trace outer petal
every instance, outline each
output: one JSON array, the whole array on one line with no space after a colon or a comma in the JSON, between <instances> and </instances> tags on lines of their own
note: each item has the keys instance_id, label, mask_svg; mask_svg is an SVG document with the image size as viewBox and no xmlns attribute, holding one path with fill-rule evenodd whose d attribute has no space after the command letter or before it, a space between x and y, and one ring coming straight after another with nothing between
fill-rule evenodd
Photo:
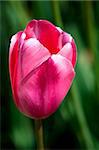
<instances>
[{"instance_id":1,"label":"outer petal","mask_svg":"<svg viewBox=\"0 0 99 150\"><path fill-rule=\"evenodd\" d=\"M74 40L73 38L71 44L73 49L73 53L72 62L73 66L75 66L77 59L77 52L76 45Z\"/></svg>"},{"instance_id":2,"label":"outer petal","mask_svg":"<svg viewBox=\"0 0 99 150\"><path fill-rule=\"evenodd\" d=\"M71 35L67 33L62 31L58 26L57 28L61 34L59 38L59 43L58 44L60 48L61 49L58 53L70 60L73 66L74 67L76 63L77 53L76 49L76 45L74 41L74 40Z\"/></svg>"},{"instance_id":3,"label":"outer petal","mask_svg":"<svg viewBox=\"0 0 99 150\"><path fill-rule=\"evenodd\" d=\"M17 83L17 75L18 77L17 72L18 61L19 49L19 41L23 32L21 31L19 32L12 37L10 46L9 57L9 70L11 83L13 95L14 96L14 100L17 106L18 104L18 100L19 102L18 98L17 91L16 92L17 86L18 85L14 83Z\"/></svg>"},{"instance_id":4,"label":"outer petal","mask_svg":"<svg viewBox=\"0 0 99 150\"><path fill-rule=\"evenodd\" d=\"M35 118L43 118L47 117L57 110L57 109L67 93L70 87L75 74L74 70L71 63L65 58L60 55L52 55L52 57L50 58L39 67L27 78L22 81L19 87L18 94L19 98L24 109L24 113L30 117ZM20 110L22 111L21 108Z\"/></svg>"},{"instance_id":5,"label":"outer petal","mask_svg":"<svg viewBox=\"0 0 99 150\"><path fill-rule=\"evenodd\" d=\"M14 75L14 71L16 67L16 65L18 58L18 49L19 47L18 42L23 32L21 31L19 32L12 37L10 46L9 55L9 69L11 81L12 82Z\"/></svg>"},{"instance_id":6,"label":"outer petal","mask_svg":"<svg viewBox=\"0 0 99 150\"><path fill-rule=\"evenodd\" d=\"M20 107L23 112L24 110L24 109L22 105L21 106L21 101L19 99L18 95L19 85L22 79L27 76L28 77L29 75L27 74L31 74L31 71L34 70L45 61L50 57L50 53L49 52L44 46L39 43L39 41L34 38L32 40L32 38L28 40L24 40L25 38L25 34L21 32L17 34L12 38L11 46L10 47L9 64L10 73L12 88L14 99L17 106L18 107ZM20 101L20 103L18 102Z\"/></svg>"},{"instance_id":7,"label":"outer petal","mask_svg":"<svg viewBox=\"0 0 99 150\"><path fill-rule=\"evenodd\" d=\"M73 64L72 61L73 57L73 49L71 43L66 43L63 48L59 51L59 55L60 54L66 58ZM74 66L75 65L73 65L73 66Z\"/></svg>"},{"instance_id":8,"label":"outer petal","mask_svg":"<svg viewBox=\"0 0 99 150\"><path fill-rule=\"evenodd\" d=\"M35 69L50 57L50 53L49 52L38 40L34 38L29 38L31 39L26 40L23 45L20 53L20 66L22 67L21 69L23 78L29 73L33 70Z\"/></svg>"},{"instance_id":9,"label":"outer petal","mask_svg":"<svg viewBox=\"0 0 99 150\"><path fill-rule=\"evenodd\" d=\"M60 35L60 33L54 25L48 21L44 20L37 20L39 21L35 20L31 20L33 21L29 22L25 30L25 32L27 36L27 38L35 37L47 48L50 52L50 53L54 54L52 53L57 53L59 51L58 44L58 39Z\"/></svg>"}]
</instances>

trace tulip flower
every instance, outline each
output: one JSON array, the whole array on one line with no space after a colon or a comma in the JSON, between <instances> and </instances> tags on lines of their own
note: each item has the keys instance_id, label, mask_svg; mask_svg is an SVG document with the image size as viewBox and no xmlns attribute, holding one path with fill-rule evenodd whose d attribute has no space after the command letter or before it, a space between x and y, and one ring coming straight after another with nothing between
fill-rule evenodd
<instances>
[{"instance_id":1,"label":"tulip flower","mask_svg":"<svg viewBox=\"0 0 99 150\"><path fill-rule=\"evenodd\" d=\"M59 107L64 98L68 92L70 88L75 75L74 66L75 68L76 60L76 46L74 40L71 35L65 32L48 21L44 20L31 20L33 21L29 22L24 31L21 31L14 35L11 40L9 55L9 68L11 83L12 90L15 104L21 112L27 116L28 116L35 119L40 119L45 118L49 116L55 112Z\"/></svg>"}]
</instances>

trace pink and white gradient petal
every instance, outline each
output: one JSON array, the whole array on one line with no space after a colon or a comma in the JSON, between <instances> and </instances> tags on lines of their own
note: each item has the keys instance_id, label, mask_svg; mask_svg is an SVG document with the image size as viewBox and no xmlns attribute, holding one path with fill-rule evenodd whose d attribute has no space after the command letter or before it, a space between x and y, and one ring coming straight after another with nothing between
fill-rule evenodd
<instances>
[{"instance_id":1,"label":"pink and white gradient petal","mask_svg":"<svg viewBox=\"0 0 99 150\"><path fill-rule=\"evenodd\" d=\"M29 73L33 70L34 70L38 67L50 57L51 55L47 48L46 48L35 38L31 38L27 40L26 40L23 45L21 51L20 55L21 57L20 65L22 68L21 67L22 73L23 78L29 74L27 73Z\"/></svg>"},{"instance_id":2,"label":"pink and white gradient petal","mask_svg":"<svg viewBox=\"0 0 99 150\"><path fill-rule=\"evenodd\" d=\"M49 116L56 111L59 106L63 100L67 93L71 85L75 75L74 69L73 69L72 65L69 60L60 55L52 55L51 58L50 58L32 73L31 75L27 80L23 80L23 81L21 84L19 91L19 98L23 107L25 111L24 113L32 118L45 118Z\"/></svg>"}]
</instances>

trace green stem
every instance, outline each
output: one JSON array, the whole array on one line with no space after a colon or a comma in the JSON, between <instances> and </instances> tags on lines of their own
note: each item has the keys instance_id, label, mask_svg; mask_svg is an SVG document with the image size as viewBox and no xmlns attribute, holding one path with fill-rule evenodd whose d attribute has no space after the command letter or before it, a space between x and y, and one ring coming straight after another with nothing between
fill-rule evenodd
<instances>
[{"instance_id":1,"label":"green stem","mask_svg":"<svg viewBox=\"0 0 99 150\"><path fill-rule=\"evenodd\" d=\"M40 120L35 120L35 128L36 136L37 146L37 150L44 150L43 136L43 129L42 120L38 119Z\"/></svg>"}]
</instances>

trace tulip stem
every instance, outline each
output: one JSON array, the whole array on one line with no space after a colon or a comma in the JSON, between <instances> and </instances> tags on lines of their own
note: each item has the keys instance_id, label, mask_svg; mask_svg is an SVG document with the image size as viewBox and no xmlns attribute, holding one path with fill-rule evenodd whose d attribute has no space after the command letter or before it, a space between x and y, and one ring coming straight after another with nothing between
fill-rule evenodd
<instances>
[{"instance_id":1,"label":"tulip stem","mask_svg":"<svg viewBox=\"0 0 99 150\"><path fill-rule=\"evenodd\" d=\"M44 150L43 136L43 129L42 120L38 119L40 120L35 120L35 130L36 136L37 146L37 150Z\"/></svg>"}]
</instances>

